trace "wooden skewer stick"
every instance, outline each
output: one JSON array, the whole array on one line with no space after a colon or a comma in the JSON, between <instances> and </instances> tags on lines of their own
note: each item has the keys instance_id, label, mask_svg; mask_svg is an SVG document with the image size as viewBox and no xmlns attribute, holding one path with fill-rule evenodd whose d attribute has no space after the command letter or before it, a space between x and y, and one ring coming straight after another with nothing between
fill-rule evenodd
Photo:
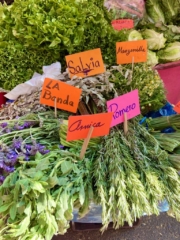
<instances>
[{"instance_id":1,"label":"wooden skewer stick","mask_svg":"<svg viewBox=\"0 0 180 240\"><path fill-rule=\"evenodd\" d=\"M57 117L57 99L55 97L54 105L55 117L56 119Z\"/></svg>"},{"instance_id":2,"label":"wooden skewer stick","mask_svg":"<svg viewBox=\"0 0 180 240\"><path fill-rule=\"evenodd\" d=\"M90 140L94 129L95 128L91 126L88 133L87 138L85 139L81 149L80 157L81 161L83 159L85 154Z\"/></svg>"},{"instance_id":3,"label":"wooden skewer stick","mask_svg":"<svg viewBox=\"0 0 180 240\"><path fill-rule=\"evenodd\" d=\"M127 113L124 113L124 130L125 136L127 134L128 130L128 124L127 117Z\"/></svg>"}]
</instances>

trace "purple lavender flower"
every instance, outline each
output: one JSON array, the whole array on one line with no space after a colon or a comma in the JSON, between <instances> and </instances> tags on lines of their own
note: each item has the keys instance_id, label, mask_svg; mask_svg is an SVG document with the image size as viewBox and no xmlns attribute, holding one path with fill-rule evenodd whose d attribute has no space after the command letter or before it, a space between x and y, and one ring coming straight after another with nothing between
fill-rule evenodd
<instances>
[{"instance_id":1,"label":"purple lavender flower","mask_svg":"<svg viewBox=\"0 0 180 240\"><path fill-rule=\"evenodd\" d=\"M6 165L10 166L14 166L16 164L18 157L18 155L15 151L11 150L6 154L6 159L4 161Z\"/></svg>"},{"instance_id":2,"label":"purple lavender flower","mask_svg":"<svg viewBox=\"0 0 180 240\"><path fill-rule=\"evenodd\" d=\"M44 155L45 154L49 153L51 151L47 149L46 151L45 149L40 151L39 152Z\"/></svg>"},{"instance_id":3,"label":"purple lavender flower","mask_svg":"<svg viewBox=\"0 0 180 240\"><path fill-rule=\"evenodd\" d=\"M22 145L22 142L23 140L19 138L20 139L14 139L13 142L12 147L17 150L20 150Z\"/></svg>"},{"instance_id":4,"label":"purple lavender flower","mask_svg":"<svg viewBox=\"0 0 180 240\"><path fill-rule=\"evenodd\" d=\"M14 128L16 130L23 130L24 128L24 126L15 125Z\"/></svg>"},{"instance_id":5,"label":"purple lavender flower","mask_svg":"<svg viewBox=\"0 0 180 240\"><path fill-rule=\"evenodd\" d=\"M1 124L1 127L4 128L8 126L7 122L5 122Z\"/></svg>"},{"instance_id":6,"label":"purple lavender flower","mask_svg":"<svg viewBox=\"0 0 180 240\"><path fill-rule=\"evenodd\" d=\"M14 167L6 166L4 166L4 171L8 173L10 173L14 171L16 169Z\"/></svg>"},{"instance_id":7,"label":"purple lavender flower","mask_svg":"<svg viewBox=\"0 0 180 240\"><path fill-rule=\"evenodd\" d=\"M23 128L28 128L35 125L35 122L27 121L28 122L24 122L23 126L25 127Z\"/></svg>"},{"instance_id":8,"label":"purple lavender flower","mask_svg":"<svg viewBox=\"0 0 180 240\"><path fill-rule=\"evenodd\" d=\"M26 144L25 147L26 150L30 151L32 147L30 144Z\"/></svg>"},{"instance_id":9,"label":"purple lavender flower","mask_svg":"<svg viewBox=\"0 0 180 240\"><path fill-rule=\"evenodd\" d=\"M27 155L25 155L24 159L25 161L29 161L30 159L31 158Z\"/></svg>"},{"instance_id":10,"label":"purple lavender flower","mask_svg":"<svg viewBox=\"0 0 180 240\"><path fill-rule=\"evenodd\" d=\"M0 169L4 169L4 165L5 166L3 161L0 161Z\"/></svg>"},{"instance_id":11,"label":"purple lavender flower","mask_svg":"<svg viewBox=\"0 0 180 240\"><path fill-rule=\"evenodd\" d=\"M10 133L11 131L12 130L8 128L6 129L5 130L6 133Z\"/></svg>"},{"instance_id":12,"label":"purple lavender flower","mask_svg":"<svg viewBox=\"0 0 180 240\"><path fill-rule=\"evenodd\" d=\"M61 149L64 149L64 146L63 145L59 145L60 150Z\"/></svg>"},{"instance_id":13,"label":"purple lavender flower","mask_svg":"<svg viewBox=\"0 0 180 240\"><path fill-rule=\"evenodd\" d=\"M5 179L6 178L2 175L0 175L0 182L3 183Z\"/></svg>"}]
</instances>

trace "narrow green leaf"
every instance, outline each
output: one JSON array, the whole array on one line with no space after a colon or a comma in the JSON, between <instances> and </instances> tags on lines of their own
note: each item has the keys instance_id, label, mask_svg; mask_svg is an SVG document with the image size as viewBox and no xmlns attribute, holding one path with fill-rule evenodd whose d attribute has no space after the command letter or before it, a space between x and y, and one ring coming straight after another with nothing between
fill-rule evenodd
<instances>
[{"instance_id":1,"label":"narrow green leaf","mask_svg":"<svg viewBox=\"0 0 180 240\"><path fill-rule=\"evenodd\" d=\"M13 221L16 217L17 210L17 206L16 202L14 202L11 207L10 210L10 217Z\"/></svg>"},{"instance_id":2,"label":"narrow green leaf","mask_svg":"<svg viewBox=\"0 0 180 240\"><path fill-rule=\"evenodd\" d=\"M5 204L1 206L0 207L0 213L4 212L10 207L12 203L7 203L9 204Z\"/></svg>"},{"instance_id":3,"label":"narrow green leaf","mask_svg":"<svg viewBox=\"0 0 180 240\"><path fill-rule=\"evenodd\" d=\"M40 183L36 181L32 181L30 186L31 186L32 189L37 191L41 193L44 193L45 191L44 187L43 187L41 183L40 185Z\"/></svg>"},{"instance_id":4,"label":"narrow green leaf","mask_svg":"<svg viewBox=\"0 0 180 240\"><path fill-rule=\"evenodd\" d=\"M85 200L85 193L83 184L82 183L80 188L79 195L79 200L81 205L83 205L83 204Z\"/></svg>"},{"instance_id":5,"label":"narrow green leaf","mask_svg":"<svg viewBox=\"0 0 180 240\"><path fill-rule=\"evenodd\" d=\"M72 170L73 168L73 163L72 163L69 161L63 161L61 165L61 170L63 174L64 174Z\"/></svg>"}]
</instances>

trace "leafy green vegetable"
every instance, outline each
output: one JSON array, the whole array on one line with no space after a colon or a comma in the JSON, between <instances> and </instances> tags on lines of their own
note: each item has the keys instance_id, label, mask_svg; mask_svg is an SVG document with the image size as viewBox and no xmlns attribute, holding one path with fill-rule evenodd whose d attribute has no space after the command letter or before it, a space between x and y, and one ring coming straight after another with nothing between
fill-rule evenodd
<instances>
[{"instance_id":1,"label":"leafy green vegetable","mask_svg":"<svg viewBox=\"0 0 180 240\"><path fill-rule=\"evenodd\" d=\"M0 87L4 88L5 89L11 89L18 85L19 84L24 82L30 79L34 73L35 72L42 73L42 66L45 65L49 65L55 62L59 59L59 52L54 50L49 49L49 50L45 47L39 47L35 49L28 48L14 40L13 41L11 40L12 41L0 42L0 53L1 57L0 66Z\"/></svg>"},{"instance_id":2,"label":"leafy green vegetable","mask_svg":"<svg viewBox=\"0 0 180 240\"><path fill-rule=\"evenodd\" d=\"M128 37L128 41L141 40L144 38L142 36L141 33L136 30L131 30L129 33Z\"/></svg>"},{"instance_id":3,"label":"leafy green vegetable","mask_svg":"<svg viewBox=\"0 0 180 240\"><path fill-rule=\"evenodd\" d=\"M155 23L160 22L165 23L165 17L161 8L161 6L158 0L146 0L146 11L150 19L150 21L154 22Z\"/></svg>"},{"instance_id":4,"label":"leafy green vegetable","mask_svg":"<svg viewBox=\"0 0 180 240\"><path fill-rule=\"evenodd\" d=\"M147 53L147 64L151 66L156 66L154 65L158 64L158 57L155 52L154 52L150 50L148 50Z\"/></svg>"},{"instance_id":5,"label":"leafy green vegetable","mask_svg":"<svg viewBox=\"0 0 180 240\"><path fill-rule=\"evenodd\" d=\"M92 167L92 163L86 158L79 162L79 150L76 149L77 154L61 150L55 150L45 156L49 163L47 168L42 168L41 170L42 176L37 180L29 173L38 169L39 169L39 165L44 164L44 158L37 155L36 161L27 162L23 162L21 166L14 172L6 178L5 183L0 188L0 197L4 196L4 197L0 204L0 210L2 221L0 228L0 234L3 240L7 239L11 239L15 240L18 237L25 240L30 239L44 239L51 240L54 234L64 234L69 226L69 220L71 220L73 216L73 206L76 204L84 208L84 212L88 210L90 199L90 194L84 195L89 192L89 187L92 186L92 175L90 174ZM17 181L11 184L13 178L18 175ZM60 184L63 178L67 184ZM16 199L13 198L16 194ZM22 186L19 188L16 186Z\"/></svg>"},{"instance_id":6,"label":"leafy green vegetable","mask_svg":"<svg viewBox=\"0 0 180 240\"><path fill-rule=\"evenodd\" d=\"M175 42L167 44L166 48L162 50L160 50L157 54L160 60L160 61L165 62L171 62L175 61L180 60L180 42Z\"/></svg>"},{"instance_id":7,"label":"leafy green vegetable","mask_svg":"<svg viewBox=\"0 0 180 240\"><path fill-rule=\"evenodd\" d=\"M157 110L164 105L165 101L165 89L162 81L157 72L158 71L153 71L151 66L150 66L146 63L139 63L135 65L133 69L131 64L115 66L111 67L110 72L111 72L110 79L109 81L113 82L115 86L117 96L131 91L138 88L140 100L141 112L144 114L148 112L152 109Z\"/></svg>"},{"instance_id":8,"label":"leafy green vegetable","mask_svg":"<svg viewBox=\"0 0 180 240\"><path fill-rule=\"evenodd\" d=\"M94 176L96 189L94 195L98 204L102 204L102 215L103 231L107 228L110 221L112 221L115 229L123 225L126 220L130 227L135 219L142 216L145 211L147 215L155 214L159 215L158 202L162 200L167 199L177 219L180 220L180 212L179 208L180 200L180 187L179 189L180 178L177 172L169 162L167 153L161 149L157 140L143 127L135 120L129 122L129 133L125 136L122 130L118 129L119 128L112 130L109 136L104 137L104 142L102 142L100 149L104 150L99 152L99 154L94 164Z\"/></svg>"},{"instance_id":9,"label":"leafy green vegetable","mask_svg":"<svg viewBox=\"0 0 180 240\"><path fill-rule=\"evenodd\" d=\"M162 10L165 14L164 13L165 19L167 24L173 23L173 22L176 18L178 14L179 10L180 1L178 0L158 0L161 8Z\"/></svg>"},{"instance_id":10,"label":"leafy green vegetable","mask_svg":"<svg viewBox=\"0 0 180 240\"><path fill-rule=\"evenodd\" d=\"M0 51L1 55L0 72L0 86L10 90L18 84L30 79L35 71L40 72L43 66L58 61L62 63L63 68L65 68L65 56L69 54L96 48L101 48L105 63L114 64L116 61L115 46L115 42L126 40L126 31L116 31L112 28L110 19L108 16L108 12L103 6L103 0L91 0L93 1L83 0L69 0L65 1L49 0L38 0L40 1L29 0L25 1L17 0L10 7L0 5Z\"/></svg>"},{"instance_id":11,"label":"leafy green vegetable","mask_svg":"<svg viewBox=\"0 0 180 240\"><path fill-rule=\"evenodd\" d=\"M153 50L158 50L165 47L166 38L165 40L163 33L159 33L155 31L152 29L147 29L142 32L142 34L143 38L147 40L148 45L148 49Z\"/></svg>"}]
</instances>

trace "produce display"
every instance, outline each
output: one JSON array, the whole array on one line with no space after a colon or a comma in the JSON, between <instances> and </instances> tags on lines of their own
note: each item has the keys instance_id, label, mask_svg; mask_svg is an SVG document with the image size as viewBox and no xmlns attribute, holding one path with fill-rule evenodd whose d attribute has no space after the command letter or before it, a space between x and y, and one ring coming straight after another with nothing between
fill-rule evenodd
<instances>
[{"instance_id":1,"label":"produce display","mask_svg":"<svg viewBox=\"0 0 180 240\"><path fill-rule=\"evenodd\" d=\"M126 223L130 226L138 219L145 215L159 215L161 211L159 207L160 203L166 200L169 207L169 214L180 221L180 136L179 132L180 124L180 116L173 110L173 106L166 101L166 90L158 72L152 67L159 63L175 61L180 60L180 17L179 0L163 1L121 0L68 0L64 1L50 0L28 1L16 0L11 4L0 4L0 51L2 57L0 61L0 87L10 91L19 84L25 82L31 78L34 72L41 72L42 67L55 62L61 63L62 68L59 73L59 78L53 86L46 88L59 94L60 104L67 104L67 100L60 96L59 81L66 86L77 88L82 90L78 103L77 112L64 111L56 106L59 101L53 94L50 101L54 101L52 106L41 104L42 90L44 86L40 85L34 92L20 96L2 106L0 110L0 239L5 240L51 240L54 235L62 235L66 233L73 218L74 208L78 211L79 219L86 216L92 203L102 207L101 217L102 221L102 234L108 227L109 223L113 222L113 228L118 229ZM70 131L69 124L73 117L79 119L105 114L109 111L108 102L133 92L137 89L138 101L138 110L134 117L129 116L133 107L129 105L125 108L116 110L112 113L107 113L114 119L116 115L123 117L122 121L115 125L109 124L109 134L99 135L90 135L104 124L91 122L81 125L81 120L76 121L79 132L87 130L88 136L77 140L69 141L67 136ZM69 71L65 62L65 56L100 47L104 65L104 72L90 75L82 65L83 77L77 76L70 77ZM146 39L147 43L147 62L139 62L131 58L128 64L116 65L116 42L133 42ZM128 18L135 20L134 28L130 29L114 30L111 24L111 20ZM135 48L125 54L141 51ZM75 93L67 92L68 99ZM82 158L79 156L87 145Z\"/></svg>"}]
</instances>

